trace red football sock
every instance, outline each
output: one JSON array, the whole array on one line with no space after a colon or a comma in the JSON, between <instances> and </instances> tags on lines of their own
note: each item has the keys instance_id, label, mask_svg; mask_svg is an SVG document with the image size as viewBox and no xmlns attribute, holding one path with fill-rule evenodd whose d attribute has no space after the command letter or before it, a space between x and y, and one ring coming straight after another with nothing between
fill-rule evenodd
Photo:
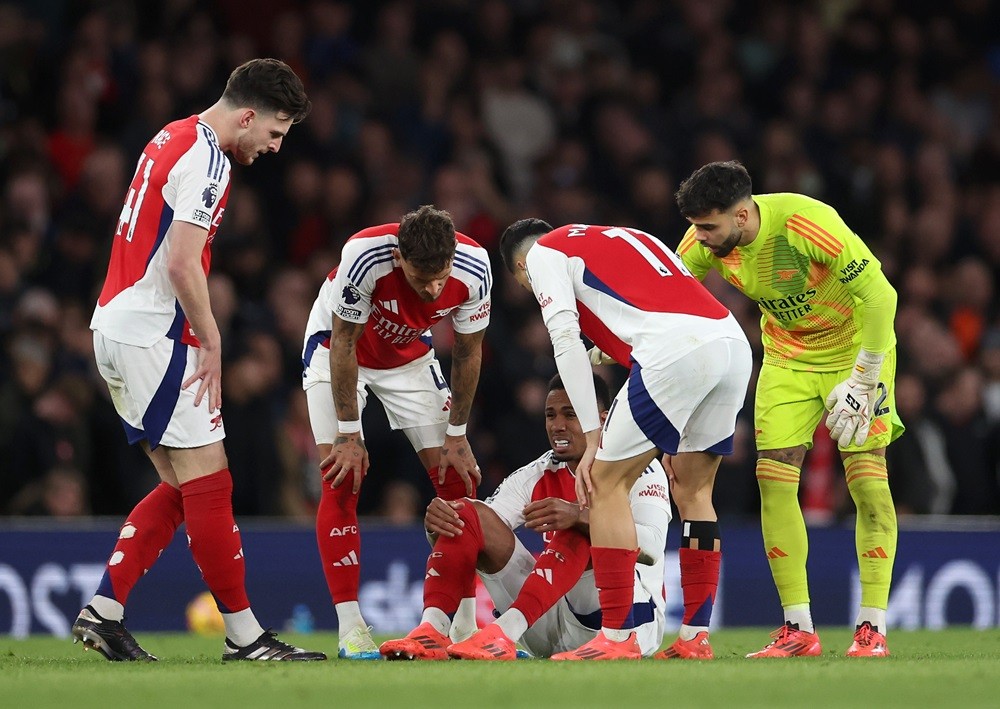
<instances>
[{"instance_id":1,"label":"red football sock","mask_svg":"<svg viewBox=\"0 0 1000 709\"><path fill-rule=\"evenodd\" d=\"M473 505L469 504L456 512L465 523L462 534L455 537L439 536L427 563L424 586L424 608L438 608L450 616L454 615L462 598L471 596L468 592L470 580L473 590L476 576L476 564L479 553L484 549L483 533L478 513Z\"/></svg>"},{"instance_id":2,"label":"red football sock","mask_svg":"<svg viewBox=\"0 0 1000 709\"><path fill-rule=\"evenodd\" d=\"M207 585L223 613L234 613L247 609L250 605L245 588L245 563L239 530L235 522L232 509L232 479L228 467L212 474L181 484L185 521L192 554Z\"/></svg>"},{"instance_id":3,"label":"red football sock","mask_svg":"<svg viewBox=\"0 0 1000 709\"><path fill-rule=\"evenodd\" d=\"M360 554L361 548L357 514L358 496L352 492L350 481L346 481L337 488L332 488L328 482L323 483L321 497L317 512L316 529L317 540L324 573L334 604L358 600L360 577Z\"/></svg>"},{"instance_id":4,"label":"red football sock","mask_svg":"<svg viewBox=\"0 0 1000 709\"><path fill-rule=\"evenodd\" d=\"M682 623L686 625L704 627L709 627L719 581L721 555L720 551L679 548L681 583L685 610Z\"/></svg>"},{"instance_id":5,"label":"red football sock","mask_svg":"<svg viewBox=\"0 0 1000 709\"><path fill-rule=\"evenodd\" d=\"M529 627L534 623L577 583L589 563L591 550L589 538L578 531L573 529L557 530L537 560L534 568L511 605L523 614Z\"/></svg>"},{"instance_id":6,"label":"red football sock","mask_svg":"<svg viewBox=\"0 0 1000 709\"><path fill-rule=\"evenodd\" d=\"M718 521L683 519L682 524L682 537L679 551L680 575L685 610L682 623L688 626L709 627L718 586L721 557L721 552L715 549L720 547L721 532Z\"/></svg>"},{"instance_id":7,"label":"red football sock","mask_svg":"<svg viewBox=\"0 0 1000 709\"><path fill-rule=\"evenodd\" d=\"M438 483L438 467L433 467L427 471L432 482L437 496L445 500L458 500L469 496L464 482L453 467L447 467L444 484ZM472 574L462 581L463 584L460 589L463 598L475 597L476 575ZM475 489L471 497L475 498Z\"/></svg>"},{"instance_id":8,"label":"red football sock","mask_svg":"<svg viewBox=\"0 0 1000 709\"><path fill-rule=\"evenodd\" d=\"M443 484L438 482L438 467L433 467L427 470L427 471L435 490L436 495L445 500L457 500L470 495L468 493L464 482L452 466L446 469L445 480ZM471 497L475 498L475 486Z\"/></svg>"},{"instance_id":9,"label":"red football sock","mask_svg":"<svg viewBox=\"0 0 1000 709\"><path fill-rule=\"evenodd\" d=\"M632 611L635 576L635 565L638 555L638 549L626 549L606 547L592 547L591 552L602 613L602 626L611 629L623 629L635 627Z\"/></svg>"},{"instance_id":10,"label":"red football sock","mask_svg":"<svg viewBox=\"0 0 1000 709\"><path fill-rule=\"evenodd\" d=\"M130 592L139 579L151 568L164 548L170 544L179 525L183 522L184 514L181 492L166 483L160 483L133 509L122 526L117 542L97 591L98 595L114 599L124 607Z\"/></svg>"}]
</instances>

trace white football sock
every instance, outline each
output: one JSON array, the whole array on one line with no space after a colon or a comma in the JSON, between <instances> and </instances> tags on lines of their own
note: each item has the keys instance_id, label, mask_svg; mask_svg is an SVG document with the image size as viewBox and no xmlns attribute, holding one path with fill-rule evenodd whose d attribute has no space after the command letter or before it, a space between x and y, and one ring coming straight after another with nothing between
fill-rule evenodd
<instances>
[{"instance_id":1,"label":"white football sock","mask_svg":"<svg viewBox=\"0 0 1000 709\"><path fill-rule=\"evenodd\" d=\"M521 611L515 608L511 608L501 615L495 622L506 635L513 641L518 641L528 628L528 624L526 619Z\"/></svg>"},{"instance_id":2,"label":"white football sock","mask_svg":"<svg viewBox=\"0 0 1000 709\"><path fill-rule=\"evenodd\" d=\"M887 631L886 620L886 610L882 609L862 606L857 617L856 626L859 626L867 621L871 625L873 629L882 634L885 635Z\"/></svg>"},{"instance_id":3,"label":"white football sock","mask_svg":"<svg viewBox=\"0 0 1000 709\"><path fill-rule=\"evenodd\" d=\"M682 624L679 630L678 637L682 640L686 641L691 640L700 632L708 632L709 628L706 626L693 626Z\"/></svg>"},{"instance_id":4,"label":"white football sock","mask_svg":"<svg viewBox=\"0 0 1000 709\"><path fill-rule=\"evenodd\" d=\"M478 625L476 621L476 600L474 596L461 599L450 628L449 635L453 642L460 642L468 638L478 630Z\"/></svg>"},{"instance_id":5,"label":"white football sock","mask_svg":"<svg viewBox=\"0 0 1000 709\"><path fill-rule=\"evenodd\" d=\"M108 620L122 622L124 615L124 606L114 599L95 594L89 604L97 613L101 617Z\"/></svg>"},{"instance_id":6,"label":"white football sock","mask_svg":"<svg viewBox=\"0 0 1000 709\"><path fill-rule=\"evenodd\" d=\"M421 619L421 624L426 622L431 624L435 629L443 635L448 635L451 624L451 620L445 612L438 608L433 607L429 607L424 609Z\"/></svg>"},{"instance_id":7,"label":"white football sock","mask_svg":"<svg viewBox=\"0 0 1000 709\"><path fill-rule=\"evenodd\" d=\"M249 608L235 613L222 613L223 620L225 625L226 637L239 647L244 647L253 643L263 634L264 630L257 620L251 609Z\"/></svg>"},{"instance_id":8,"label":"white football sock","mask_svg":"<svg viewBox=\"0 0 1000 709\"><path fill-rule=\"evenodd\" d=\"M602 626L602 631L606 638L615 642L625 642L635 630L634 628L610 629Z\"/></svg>"},{"instance_id":9,"label":"white football sock","mask_svg":"<svg viewBox=\"0 0 1000 709\"><path fill-rule=\"evenodd\" d=\"M799 629L807 632L814 633L815 629L811 615L810 606L807 602L806 604L797 604L784 607L784 615L785 621L793 624L797 624Z\"/></svg>"},{"instance_id":10,"label":"white football sock","mask_svg":"<svg viewBox=\"0 0 1000 709\"><path fill-rule=\"evenodd\" d=\"M338 634L345 635L356 627L368 628L361 614L358 601L348 601L335 604L335 609L338 620Z\"/></svg>"}]
</instances>

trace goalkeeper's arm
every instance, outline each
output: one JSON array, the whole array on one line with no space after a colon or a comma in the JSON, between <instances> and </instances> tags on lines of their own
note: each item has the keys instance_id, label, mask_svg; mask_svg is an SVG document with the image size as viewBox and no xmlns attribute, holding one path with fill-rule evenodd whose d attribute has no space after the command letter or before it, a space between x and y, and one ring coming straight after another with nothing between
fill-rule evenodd
<instances>
[{"instance_id":1,"label":"goalkeeper's arm","mask_svg":"<svg viewBox=\"0 0 1000 709\"><path fill-rule=\"evenodd\" d=\"M896 292L882 273L878 271L851 290L852 294L862 300L862 336L861 347L849 378L834 388L827 398L826 405L830 413L826 422L832 436L842 448L849 446L853 438L854 445L861 445L867 438L873 412L875 396L884 357L893 344L893 324L897 299Z\"/></svg>"}]
</instances>

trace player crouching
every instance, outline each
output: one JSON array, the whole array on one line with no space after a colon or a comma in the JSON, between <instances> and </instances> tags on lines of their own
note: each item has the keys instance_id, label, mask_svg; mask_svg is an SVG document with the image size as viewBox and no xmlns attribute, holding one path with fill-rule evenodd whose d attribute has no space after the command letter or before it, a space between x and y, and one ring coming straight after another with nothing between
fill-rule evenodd
<instances>
[{"instance_id":1,"label":"player crouching","mask_svg":"<svg viewBox=\"0 0 1000 709\"><path fill-rule=\"evenodd\" d=\"M407 637L382 643L380 653L388 659L442 660L446 659L515 660L518 640L533 656L557 659L577 659L570 651L601 636L600 602L590 563L589 512L576 503L574 472L586 447L586 439L559 376L551 380L545 408L546 430L552 450L509 476L486 502L466 499L447 502L437 497L426 510L425 525L436 541L427 563L422 621ZM628 643L613 643L603 650L598 649L593 659L633 659L653 655L664 635L663 561L667 526L671 517L666 474L658 461L653 461L628 493L641 551L634 575L633 612L637 624ZM478 571L500 615L498 619L466 640L452 644L447 636L465 584ZM512 531L522 526L542 534L546 545L537 562ZM602 378L593 377L604 420L610 401L610 393Z\"/></svg>"}]
</instances>

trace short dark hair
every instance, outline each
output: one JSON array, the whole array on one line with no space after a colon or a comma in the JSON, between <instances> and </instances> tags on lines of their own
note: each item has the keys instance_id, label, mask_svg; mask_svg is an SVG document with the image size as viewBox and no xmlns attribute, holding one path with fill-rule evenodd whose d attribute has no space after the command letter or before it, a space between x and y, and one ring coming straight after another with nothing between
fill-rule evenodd
<instances>
[{"instance_id":1,"label":"short dark hair","mask_svg":"<svg viewBox=\"0 0 1000 709\"><path fill-rule=\"evenodd\" d=\"M746 168L739 161L726 161L709 163L697 169L692 175L682 182L675 196L680 211L683 216L689 218L707 215L716 210L725 212L739 202L750 197L752 193L752 181Z\"/></svg>"},{"instance_id":2,"label":"short dark hair","mask_svg":"<svg viewBox=\"0 0 1000 709\"><path fill-rule=\"evenodd\" d=\"M611 398L609 386L602 377L595 373L593 375L597 402L601 411L609 410L611 402ZM556 374L549 382L548 391L565 391L565 387L560 375Z\"/></svg>"},{"instance_id":3,"label":"short dark hair","mask_svg":"<svg viewBox=\"0 0 1000 709\"><path fill-rule=\"evenodd\" d=\"M246 62L238 67L231 73L222 96L227 103L235 107L249 107L262 111L287 114L293 123L299 123L307 116L311 109L311 104L300 79L288 65L280 60L269 58L258 58Z\"/></svg>"},{"instance_id":4,"label":"short dark hair","mask_svg":"<svg viewBox=\"0 0 1000 709\"><path fill-rule=\"evenodd\" d=\"M539 237L552 231L553 227L543 220L534 218L525 218L517 221L507 227L501 236L500 249L502 259L509 272L514 273L515 256L521 249L525 241Z\"/></svg>"},{"instance_id":5,"label":"short dark hair","mask_svg":"<svg viewBox=\"0 0 1000 709\"><path fill-rule=\"evenodd\" d=\"M428 273L438 273L446 268L455 255L457 241L454 223L450 214L431 205L424 205L404 215L400 221L398 232L398 241L400 253L405 260L421 271Z\"/></svg>"}]
</instances>

